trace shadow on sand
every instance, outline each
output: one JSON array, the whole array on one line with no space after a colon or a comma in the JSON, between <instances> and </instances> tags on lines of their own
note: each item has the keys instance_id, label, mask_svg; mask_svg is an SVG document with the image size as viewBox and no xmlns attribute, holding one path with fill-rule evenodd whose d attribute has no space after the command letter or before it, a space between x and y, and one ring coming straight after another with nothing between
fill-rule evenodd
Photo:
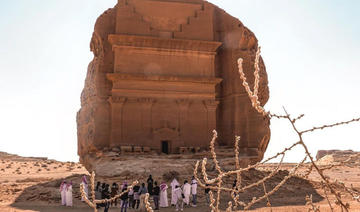
<instances>
[{"instance_id":1,"label":"shadow on sand","mask_svg":"<svg viewBox=\"0 0 360 212\"><path fill-rule=\"evenodd\" d=\"M318 194L314 186L316 183L310 181L302 178L296 177L290 177L287 181L282 187L269 197L270 202L272 206L300 206L306 204L306 195L312 195L313 201L315 203L320 201L324 199L321 195ZM248 171L241 174L242 186L250 185L257 182L265 177L269 175L270 172L266 172L253 169ZM240 200L246 203L251 202L253 197L261 197L264 195L264 191L262 183L257 186L251 188L239 194ZM284 179L290 173L287 171L281 170L271 178L265 181L266 190L268 193ZM225 209L227 205L227 202L231 200L230 194L222 194L222 198L221 206ZM267 203L267 198L253 205L251 209L266 207ZM228 186L234 182L234 178L223 179Z\"/></svg>"},{"instance_id":2,"label":"shadow on sand","mask_svg":"<svg viewBox=\"0 0 360 212\"><path fill-rule=\"evenodd\" d=\"M92 211L92 209L80 201L81 197L79 189L79 185L81 180L81 175L76 174L68 177L65 180L73 182L73 208L67 208L63 206L60 206L60 196L59 189L62 179L39 183L29 187L24 190L11 206L15 208L24 210L47 211ZM292 177L276 192L270 196L270 201L273 206L288 206L305 205L306 201L305 200L306 195L313 195L313 202L318 202L324 199L318 194L312 182L298 177ZM242 185L247 185L255 182L269 174L270 173L257 170L252 170L242 174ZM254 187L240 194L240 200L246 202L250 202L253 197L259 197L264 195L263 187L261 183L260 186ZM266 188L269 193L275 186L279 184L284 177L288 175L288 171L279 171L276 175L265 182ZM201 211L209 211L205 203L204 188L198 188L198 207L194 208L186 208L186 211L192 212ZM221 204L222 208L226 208L227 203L230 199L230 195L227 193L222 193ZM266 199L252 206L252 209L266 207ZM224 180L225 184L231 187L234 179L229 178ZM167 209L161 209L161 211L173 211L174 207ZM105 181L109 183L115 181L114 179L105 179ZM29 178L27 182L35 182L36 179ZM169 198L171 194L171 188L168 191ZM119 183L123 181L116 181Z\"/></svg>"}]
</instances>

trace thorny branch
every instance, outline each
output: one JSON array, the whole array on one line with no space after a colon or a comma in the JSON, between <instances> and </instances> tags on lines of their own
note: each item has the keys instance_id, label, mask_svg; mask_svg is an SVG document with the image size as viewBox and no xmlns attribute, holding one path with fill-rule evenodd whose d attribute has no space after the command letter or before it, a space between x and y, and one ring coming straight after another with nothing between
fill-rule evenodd
<instances>
[{"instance_id":1,"label":"thorny branch","mask_svg":"<svg viewBox=\"0 0 360 212\"><path fill-rule=\"evenodd\" d=\"M306 196L306 205L309 205L310 207L308 210L308 212L320 212L320 207L315 205L313 202L312 197L312 193L309 197L309 195Z\"/></svg>"},{"instance_id":2,"label":"thorny branch","mask_svg":"<svg viewBox=\"0 0 360 212\"><path fill-rule=\"evenodd\" d=\"M252 92L242 67L243 58L238 58L238 65L240 77L242 84L250 99L252 105L255 110L266 118L270 119L275 118L288 120L294 131L297 133L299 141L288 148L265 160L249 166L245 168L240 168L239 161L239 149L238 145L241 137L236 136L234 149L235 153L235 170L224 172L221 168L219 161L217 159L215 151L215 143L217 136L217 132L213 130L213 137L210 143L210 149L213 161L218 174L214 179L209 179L206 168L207 160L205 157L201 162L201 172L203 179L199 178L198 172L200 165L200 161L197 161L194 171L194 175L201 187L206 187L211 189L210 194L210 209L214 212L223 212L219 207L220 204L221 192L230 192L232 199L228 204L226 212L237 211L240 206L243 210L247 210L256 203L266 198L268 203L267 205L271 207L269 196L276 192L281 186L285 184L287 180L293 176L301 176L297 173L299 166L306 166L307 168L303 177L307 178L314 169L322 179L322 185L331 210L334 211L326 191L328 189L336 199L336 204L340 206L341 210L348 211L349 204L344 202L341 198L341 194L335 191L328 178L324 176L323 171L346 163L352 159L350 158L345 161L325 167L320 168L315 162L303 139L302 135L306 133L351 123L360 121L360 117L351 120L328 125L324 125L320 127L314 127L310 129L301 131L296 127L295 123L299 120L304 117L304 113L293 119L288 112L284 109L285 115L279 115L268 112L262 107L258 97L258 92L260 79L259 68L260 46L256 53L254 68L254 87ZM302 146L305 152L305 157L279 184L269 191L266 191L265 182L275 175L279 170L284 158L285 154L293 148L298 145ZM246 186L241 186L241 173L254 168L258 168L263 164L271 160L280 156L282 154L282 158L277 167L266 176L256 182ZM251 201L247 203L239 199L239 192L241 192L262 184L265 194L261 197L254 197ZM223 185L223 177L236 175L237 182L234 188L228 188ZM340 184L344 189L348 193L354 198L352 199L359 201L359 192L352 188L347 188L344 184ZM311 207L308 211L320 211L319 207L313 204L312 195L306 197L307 204ZM310 158L310 164L304 165L306 158ZM217 191L217 198L214 197L212 191Z\"/></svg>"},{"instance_id":3,"label":"thorny branch","mask_svg":"<svg viewBox=\"0 0 360 212\"><path fill-rule=\"evenodd\" d=\"M138 184L138 181L134 181L129 187L126 188L128 189L115 196L109 199L105 199L97 200L95 197L95 172L92 172L90 179L90 185L91 191L92 201L90 201L85 192L83 184L80 184L80 188L81 196L90 207L94 209L94 212L98 212L97 208L97 204L108 203L110 203L116 201L116 199L120 198L122 195L128 192L137 184Z\"/></svg>"},{"instance_id":4,"label":"thorny branch","mask_svg":"<svg viewBox=\"0 0 360 212\"><path fill-rule=\"evenodd\" d=\"M215 144L217 137L217 132L213 130L213 137L210 143L210 150L215 167L218 174L215 178L209 179L206 168L207 158L204 158L201 162L201 172L203 179L200 179L198 173L200 166L200 161L196 162L194 170L194 177L197 179L199 186L212 189L209 191L210 202L209 206L212 212L223 212L220 208L221 196L222 192L230 192L232 199L228 204L225 212L236 212L243 211L238 207L242 207L243 210L248 210L255 204L265 199L267 200L267 205L272 211L269 197L277 191L293 176L301 176L306 179L314 170L322 178L321 185L331 211L335 210L334 209L328 197L327 188L336 199L335 204L339 205L342 211L347 211L350 206L341 199L341 193L335 191L334 184L341 187L347 193L351 195L354 200L360 202L360 192L351 186L351 188L346 187L343 183L336 181L332 184L329 179L323 175L323 171L345 164L353 158L353 156L342 162L324 167L320 168L315 162L304 141L302 135L306 133L360 121L360 118L355 118L351 120L336 123L313 128L301 131L296 127L295 122L304 117L304 113L295 118L291 118L290 114L284 109L286 115L279 115L268 112L262 107L258 97L259 84L260 80L259 68L260 52L260 46L256 53L254 68L254 87L252 91L246 78L242 65L243 59L239 57L238 64L240 78L245 89L250 99L252 105L258 113L262 114L265 118L270 119L275 118L288 120L295 132L297 133L299 140L287 148L271 157L253 165L250 165L245 168L240 168L239 157L239 146L240 136L235 136L235 170L227 171L222 170L215 151ZM290 151L297 146L302 146L305 152L305 158L300 162L271 190L267 191L265 186L265 182L277 174L282 164L286 153ZM241 173L252 169L257 168L273 159L277 158L281 155L282 156L280 161L277 166L264 177L256 182L245 186L241 186ZM95 189L94 187L95 175L94 171L91 176L91 190L92 202L87 197L81 184L80 188L82 196L90 207L94 208L94 212L97 212L96 204L103 203L107 203L113 201L129 190L139 182L135 181L127 190L116 196L110 199L98 200L95 199ZM259 185L263 185L264 195L260 197L253 197L250 202L241 201L239 193ZM237 181L234 188L227 188L224 184L224 177L235 175ZM321 209L313 203L312 195L306 197L306 201L309 206L309 211L313 211L317 212ZM148 212L153 212L149 202L149 194L145 195L145 207ZM300 174L296 171L303 166L307 167L304 175ZM310 164L303 165L308 157L310 160ZM216 192L216 199L215 197L213 192Z\"/></svg>"}]
</instances>

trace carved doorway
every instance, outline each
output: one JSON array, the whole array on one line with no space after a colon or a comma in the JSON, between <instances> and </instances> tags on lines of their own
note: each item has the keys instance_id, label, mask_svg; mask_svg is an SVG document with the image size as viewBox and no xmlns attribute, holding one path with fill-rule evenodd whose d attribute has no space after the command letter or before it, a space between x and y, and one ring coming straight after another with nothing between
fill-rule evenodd
<instances>
[{"instance_id":1,"label":"carved doorway","mask_svg":"<svg viewBox=\"0 0 360 212\"><path fill-rule=\"evenodd\" d=\"M179 139L179 132L177 129L169 128L162 128L153 131L153 140L154 148L156 148L158 153L163 153L170 154L175 153L177 149L184 144L180 144Z\"/></svg>"},{"instance_id":2,"label":"carved doorway","mask_svg":"<svg viewBox=\"0 0 360 212\"><path fill-rule=\"evenodd\" d=\"M164 140L165 141L161 141L161 152L167 154L171 153L169 151L169 145L170 141Z\"/></svg>"}]
</instances>

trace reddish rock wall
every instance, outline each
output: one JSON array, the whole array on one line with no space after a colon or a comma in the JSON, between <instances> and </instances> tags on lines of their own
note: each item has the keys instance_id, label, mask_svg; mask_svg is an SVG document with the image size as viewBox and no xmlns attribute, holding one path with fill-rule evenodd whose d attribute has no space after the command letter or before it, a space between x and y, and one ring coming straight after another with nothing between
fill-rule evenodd
<instances>
[{"instance_id":1,"label":"reddish rock wall","mask_svg":"<svg viewBox=\"0 0 360 212\"><path fill-rule=\"evenodd\" d=\"M241 56L244 60L243 66L250 82L253 82L253 71L257 40L253 33L238 20L210 3L199 0L119 0L117 5L100 16L96 23L90 46L95 58L89 65L84 89L81 96L81 108L77 115L78 133L78 152L81 161L89 168L95 153L111 148L122 151L149 151L176 153L189 146L197 149L206 149L210 141L212 128L218 130L220 145L233 145L235 134L242 137L240 147L242 157L249 158L254 162L261 160L267 147L270 135L269 123L253 109L239 78L236 61ZM267 76L264 63L261 59L260 100L263 106L269 98Z\"/></svg>"}]
</instances>

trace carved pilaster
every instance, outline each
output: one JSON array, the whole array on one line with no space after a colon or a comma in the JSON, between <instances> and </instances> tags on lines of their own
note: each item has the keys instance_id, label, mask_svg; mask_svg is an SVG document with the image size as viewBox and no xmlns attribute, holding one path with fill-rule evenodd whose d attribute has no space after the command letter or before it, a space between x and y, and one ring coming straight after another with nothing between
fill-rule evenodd
<instances>
[{"instance_id":1,"label":"carved pilaster","mask_svg":"<svg viewBox=\"0 0 360 212\"><path fill-rule=\"evenodd\" d=\"M146 140L147 144L143 144L146 146L149 146L150 138L152 127L152 108L153 104L157 101L153 98L138 98L137 100L141 105L141 124L143 131L144 135L147 139Z\"/></svg>"},{"instance_id":2,"label":"carved pilaster","mask_svg":"<svg viewBox=\"0 0 360 212\"><path fill-rule=\"evenodd\" d=\"M123 97L112 97L108 99L111 105L111 130L110 147L119 146L117 145L121 144L122 138L122 134L123 128L122 124L123 116L123 106L127 100L127 98Z\"/></svg>"},{"instance_id":3,"label":"carved pilaster","mask_svg":"<svg viewBox=\"0 0 360 212\"><path fill-rule=\"evenodd\" d=\"M181 132L185 128L188 117L188 111L190 103L190 100L186 99L178 99L176 101L179 107L180 116L179 119L179 124Z\"/></svg>"},{"instance_id":4,"label":"carved pilaster","mask_svg":"<svg viewBox=\"0 0 360 212\"><path fill-rule=\"evenodd\" d=\"M207 118L208 132L210 140L211 138L211 134L212 130L216 129L216 110L219 103L219 101L211 100L204 100L203 102L207 110Z\"/></svg>"},{"instance_id":5,"label":"carved pilaster","mask_svg":"<svg viewBox=\"0 0 360 212\"><path fill-rule=\"evenodd\" d=\"M188 130L187 126L188 118L188 112L189 106L191 102L189 99L179 99L175 101L177 102L179 109L179 122L180 134L180 138L183 143L183 146L185 146L185 141L188 139L184 136L188 135Z\"/></svg>"},{"instance_id":6,"label":"carved pilaster","mask_svg":"<svg viewBox=\"0 0 360 212\"><path fill-rule=\"evenodd\" d=\"M242 101L241 100L242 97L235 96L233 99L232 108L233 106L234 116L234 127L233 131L235 135L232 136L241 136L241 138L239 146L242 147L246 146L244 141L245 141L246 138L244 138L244 133L241 133L245 131L246 127L246 125L244 125L244 117L242 117L242 110L243 106L241 104Z\"/></svg>"}]
</instances>

